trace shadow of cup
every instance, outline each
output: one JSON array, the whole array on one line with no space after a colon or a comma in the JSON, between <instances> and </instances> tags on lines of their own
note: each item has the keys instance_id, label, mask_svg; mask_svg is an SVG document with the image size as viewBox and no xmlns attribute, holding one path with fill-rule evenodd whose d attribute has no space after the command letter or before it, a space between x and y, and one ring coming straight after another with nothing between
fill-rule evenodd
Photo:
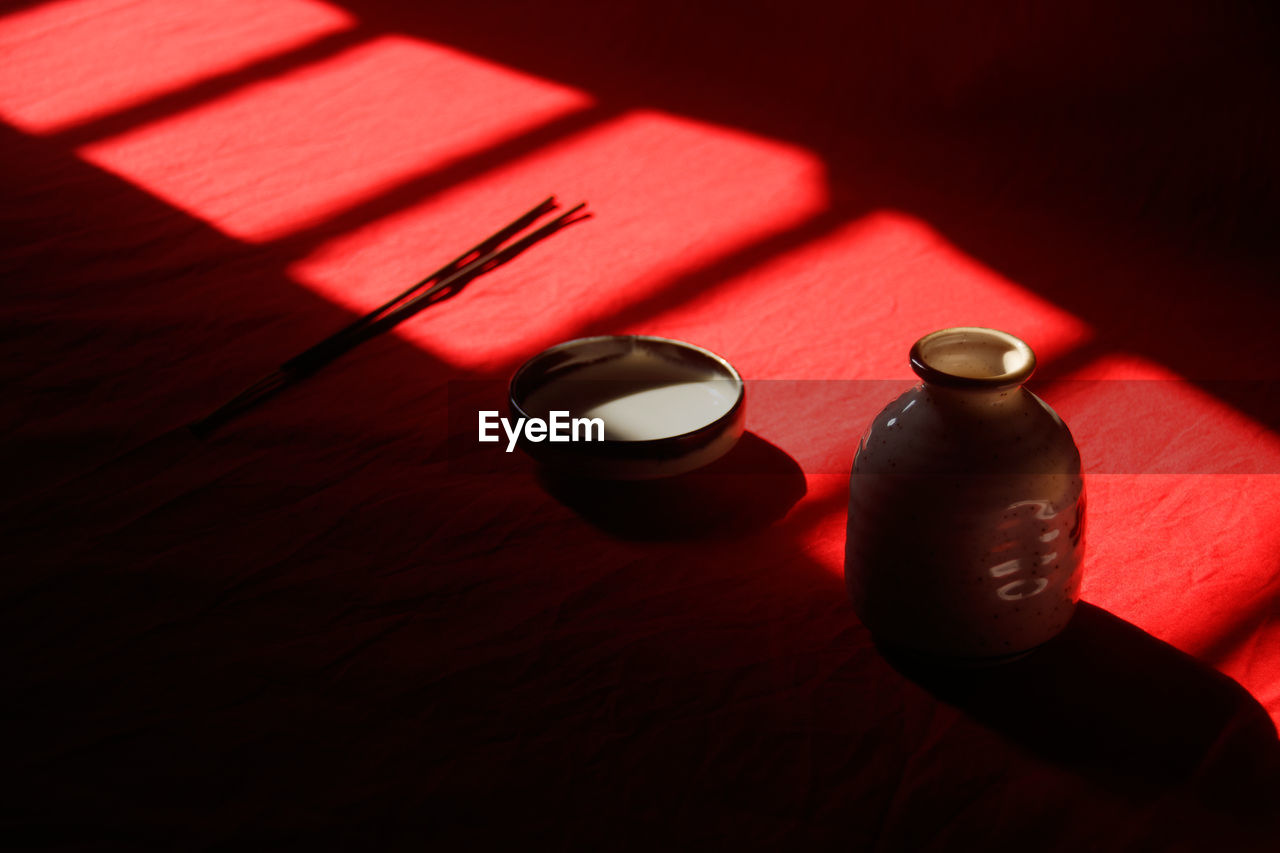
<instances>
[{"instance_id":1,"label":"shadow of cup","mask_svg":"<svg viewBox=\"0 0 1280 853\"><path fill-rule=\"evenodd\" d=\"M674 477L655 480L631 481L598 480L574 476L545 466L538 468L538 479L547 492L595 526L618 538L650 541L712 539L738 536L780 520L806 492L805 477L797 462L785 452L751 432L746 432L729 453L704 468Z\"/></svg>"}]
</instances>

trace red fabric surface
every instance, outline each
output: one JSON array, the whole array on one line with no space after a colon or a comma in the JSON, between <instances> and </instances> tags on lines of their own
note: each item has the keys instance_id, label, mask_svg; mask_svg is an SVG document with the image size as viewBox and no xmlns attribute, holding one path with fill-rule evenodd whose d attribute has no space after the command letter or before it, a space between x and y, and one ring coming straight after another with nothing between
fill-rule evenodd
<instances>
[{"instance_id":1,"label":"red fabric surface","mask_svg":"<svg viewBox=\"0 0 1280 853\"><path fill-rule=\"evenodd\" d=\"M1273 23L1260 12L1052 3L1038 11L800 2L766 12L727 4L470 4L427 10L379 4L66 0L11 4L0 17L4 289L5 700L13 794L3 810L10 837L38 845L306 841L323 845L540 841L567 848L796 844L885 849L1232 849L1274 843L1280 780L1280 410L1276 409L1275 154ZM946 677L885 661L851 611L841 581L846 470L865 423L911 377L905 352L920 334L949 325L989 325L1022 335L1041 358L1035 386L1071 424L1088 468L1089 542L1081 612L1061 640L1010 667ZM635 331L690 340L728 357L751 383L747 438L722 465L672 484L588 489L556 482L457 429L531 353L572 336ZM287 358L418 278L552 192L596 214L203 441L183 429Z\"/></svg>"}]
</instances>

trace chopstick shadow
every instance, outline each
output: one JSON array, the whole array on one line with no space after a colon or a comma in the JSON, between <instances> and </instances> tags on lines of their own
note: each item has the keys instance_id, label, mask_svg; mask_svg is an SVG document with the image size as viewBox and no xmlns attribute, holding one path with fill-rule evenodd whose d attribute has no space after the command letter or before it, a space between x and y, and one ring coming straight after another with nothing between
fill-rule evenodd
<instances>
[{"instance_id":1,"label":"chopstick shadow","mask_svg":"<svg viewBox=\"0 0 1280 853\"><path fill-rule=\"evenodd\" d=\"M615 537L630 540L669 541L730 538L771 524L782 518L806 493L805 477L799 465L788 453L748 430L729 453L704 468L674 477L647 481L592 480L561 473L544 466L538 469L538 482L551 495L599 529Z\"/></svg>"},{"instance_id":2,"label":"chopstick shadow","mask_svg":"<svg viewBox=\"0 0 1280 853\"><path fill-rule=\"evenodd\" d=\"M1037 756L1081 774L1121 794L1149 798L1176 790L1194 790L1201 802L1240 821L1241 827L1260 826L1280 818L1280 742L1266 710L1237 682L1101 608L1083 602L1064 633L1024 658L989 668L959 669L911 657L890 649L880 649L894 667L939 698L957 706Z\"/></svg>"}]
</instances>

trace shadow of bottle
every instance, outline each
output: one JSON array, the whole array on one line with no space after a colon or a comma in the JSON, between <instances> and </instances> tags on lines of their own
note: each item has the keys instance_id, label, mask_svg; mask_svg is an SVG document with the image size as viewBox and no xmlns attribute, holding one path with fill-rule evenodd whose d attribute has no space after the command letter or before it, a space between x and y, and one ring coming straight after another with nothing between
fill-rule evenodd
<instances>
[{"instance_id":1,"label":"shadow of bottle","mask_svg":"<svg viewBox=\"0 0 1280 853\"><path fill-rule=\"evenodd\" d=\"M1176 820L1190 821L1208 817L1251 839L1280 838L1280 749L1275 727L1265 709L1239 683L1101 608L1082 602L1064 632L1025 657L994 667L960 669L880 649L894 667L938 697L958 707L1038 757L1075 772L1120 797L1136 803L1160 803L1166 812L1181 811ZM1187 818L1183 805L1200 817Z\"/></svg>"},{"instance_id":2,"label":"shadow of bottle","mask_svg":"<svg viewBox=\"0 0 1280 853\"><path fill-rule=\"evenodd\" d=\"M728 454L706 467L675 477L643 481L610 481L577 477L542 466L538 471L538 480L548 493L595 526L620 539L649 541L715 539L739 535L768 525L783 517L806 492L805 478L799 464L784 451L751 432L746 432Z\"/></svg>"}]
</instances>

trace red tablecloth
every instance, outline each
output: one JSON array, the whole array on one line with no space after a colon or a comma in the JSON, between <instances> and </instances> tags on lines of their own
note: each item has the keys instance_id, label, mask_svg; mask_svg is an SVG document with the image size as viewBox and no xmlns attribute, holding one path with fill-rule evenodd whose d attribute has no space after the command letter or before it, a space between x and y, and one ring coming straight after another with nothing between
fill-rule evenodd
<instances>
[{"instance_id":1,"label":"red tablecloth","mask_svg":"<svg viewBox=\"0 0 1280 853\"><path fill-rule=\"evenodd\" d=\"M1232 849L1272 840L1280 794L1280 413L1276 401L1276 76L1264 13L1064 2L1039 8L794 3L763 10L726 3L428 4L127 0L10 3L0 18L0 131L3 135L4 649L8 838L39 845L470 844L540 841L570 848L804 844L862 849ZM950 325L989 325L1022 335L1041 358L1035 386L1072 425L1089 473L1085 605L1061 639L1014 666L948 677L888 664L850 610L841 580L847 467L869 417L911 378L905 351L920 334ZM693 341L728 357L750 381L748 435L726 463L671 487L569 489L449 424L490 399L522 359L570 336L637 331ZM182 427L552 192L596 214L203 441Z\"/></svg>"}]
</instances>

